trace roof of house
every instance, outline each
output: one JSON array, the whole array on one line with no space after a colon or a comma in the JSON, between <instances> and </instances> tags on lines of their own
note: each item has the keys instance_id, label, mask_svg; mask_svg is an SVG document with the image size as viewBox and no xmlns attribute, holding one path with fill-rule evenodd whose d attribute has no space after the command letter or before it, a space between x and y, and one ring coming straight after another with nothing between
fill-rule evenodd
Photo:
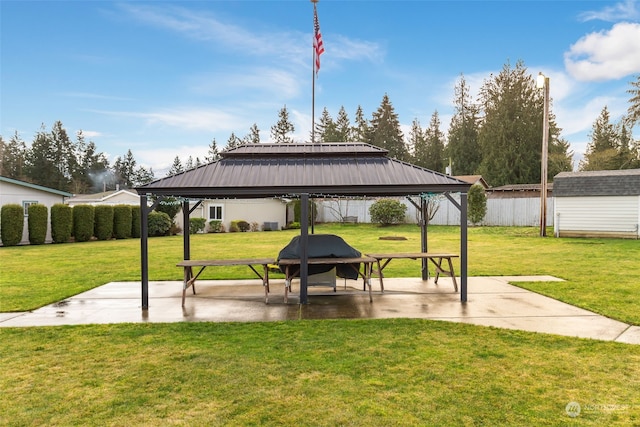
<instances>
[{"instance_id":1,"label":"roof of house","mask_svg":"<svg viewBox=\"0 0 640 427\"><path fill-rule=\"evenodd\" d=\"M108 200L119 195L129 195L136 198L140 196L137 193L131 190L121 189L123 190L113 190L104 192L88 194L80 194L74 195L72 199L69 199L69 202L80 202L84 203L97 202L103 202Z\"/></svg>"},{"instance_id":2,"label":"roof of house","mask_svg":"<svg viewBox=\"0 0 640 427\"><path fill-rule=\"evenodd\" d=\"M251 198L309 194L313 196L389 196L416 195L431 192L467 192L471 185L465 181L388 157L388 151L365 143L329 143L313 144L298 144L248 144L223 152L221 159L203 166L152 182L135 189L140 194L149 194L195 198Z\"/></svg>"},{"instance_id":3,"label":"roof of house","mask_svg":"<svg viewBox=\"0 0 640 427\"><path fill-rule=\"evenodd\" d=\"M453 177L469 183L473 185L474 184L479 184L481 185L486 189L490 188L488 184L482 176L483 175L458 175Z\"/></svg>"},{"instance_id":4,"label":"roof of house","mask_svg":"<svg viewBox=\"0 0 640 427\"><path fill-rule=\"evenodd\" d=\"M35 184L34 184L19 180L2 176L0 176L0 182L4 182L12 184L21 186L32 189L45 192L62 196L71 198L72 194L67 192Z\"/></svg>"},{"instance_id":5,"label":"roof of house","mask_svg":"<svg viewBox=\"0 0 640 427\"><path fill-rule=\"evenodd\" d=\"M640 195L640 169L628 169L624 170L615 170L572 172L564 172L560 173L554 177L554 197L561 197L592 196L619 196Z\"/></svg>"},{"instance_id":6,"label":"roof of house","mask_svg":"<svg viewBox=\"0 0 640 427\"><path fill-rule=\"evenodd\" d=\"M537 183L535 184L515 184L505 185L496 187L492 187L488 190L491 192L520 192L533 191L540 192L541 184ZM553 190L553 182L549 182L551 183L547 183L547 190L549 191Z\"/></svg>"}]
</instances>

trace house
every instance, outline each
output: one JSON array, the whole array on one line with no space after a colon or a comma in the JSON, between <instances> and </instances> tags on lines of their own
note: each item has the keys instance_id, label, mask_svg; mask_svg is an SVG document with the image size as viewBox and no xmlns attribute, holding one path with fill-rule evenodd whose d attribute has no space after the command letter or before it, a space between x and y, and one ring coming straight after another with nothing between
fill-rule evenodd
<instances>
[{"instance_id":1,"label":"house","mask_svg":"<svg viewBox=\"0 0 640 427\"><path fill-rule=\"evenodd\" d=\"M66 199L73 195L70 193L26 182L6 177L0 176L0 206L7 204L18 204L22 206L24 210L24 226L23 230L22 243L29 243L28 228L28 209L31 204L41 204L47 206L49 213L48 225L50 222L50 212L52 205L60 203L64 203ZM50 228L48 227L46 241L50 243L51 239Z\"/></svg>"},{"instance_id":2,"label":"house","mask_svg":"<svg viewBox=\"0 0 640 427\"><path fill-rule=\"evenodd\" d=\"M553 191L555 200L554 213L555 220L554 227L554 232L557 237L599 237L640 238L639 224L640 220L640 169L621 170L572 172L562 172L554 177L554 187Z\"/></svg>"},{"instance_id":3,"label":"house","mask_svg":"<svg viewBox=\"0 0 640 427\"><path fill-rule=\"evenodd\" d=\"M484 178L480 175L462 175L458 176L454 176L454 179L455 178L473 185L478 184L478 185L482 185L485 190L486 190L490 188L488 184Z\"/></svg>"},{"instance_id":4,"label":"house","mask_svg":"<svg viewBox=\"0 0 640 427\"><path fill-rule=\"evenodd\" d=\"M118 205L122 204L139 206L139 197L137 193L131 190L123 189L121 190L115 190L92 194L84 194L76 195L66 200L66 203L72 207L81 204L88 204L93 206L106 204L109 205Z\"/></svg>"}]
</instances>

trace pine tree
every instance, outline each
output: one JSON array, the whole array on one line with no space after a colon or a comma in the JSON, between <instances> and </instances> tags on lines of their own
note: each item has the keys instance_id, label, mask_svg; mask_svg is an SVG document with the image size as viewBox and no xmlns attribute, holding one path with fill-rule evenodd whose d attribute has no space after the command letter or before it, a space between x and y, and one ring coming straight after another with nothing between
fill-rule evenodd
<instances>
[{"instance_id":1,"label":"pine tree","mask_svg":"<svg viewBox=\"0 0 640 427\"><path fill-rule=\"evenodd\" d=\"M25 171L25 158L27 150L25 143L16 130L14 134L10 139L8 143L3 140L0 135L0 149L1 153L0 160L0 175L11 178L22 180L26 180Z\"/></svg>"},{"instance_id":2,"label":"pine tree","mask_svg":"<svg viewBox=\"0 0 640 427\"><path fill-rule=\"evenodd\" d=\"M338 142L339 140L337 133L336 126L333 120L326 107L325 107L321 115L319 122L315 124L315 142Z\"/></svg>"},{"instance_id":3,"label":"pine tree","mask_svg":"<svg viewBox=\"0 0 640 427\"><path fill-rule=\"evenodd\" d=\"M437 110L432 115L429 126L424 132L424 136L426 147L426 161L424 166L429 169L440 172L445 172L444 157L444 149L445 145L444 136L440 129L441 124Z\"/></svg>"},{"instance_id":4,"label":"pine tree","mask_svg":"<svg viewBox=\"0 0 640 427\"><path fill-rule=\"evenodd\" d=\"M514 69L507 63L499 74L484 82L480 92L480 98L484 113L484 119L478 135L478 140L483 156L479 171L489 183L495 186L510 184L526 184L540 181L543 111L543 94L536 89L534 79L527 72L522 61L518 61ZM557 139L559 130L555 124L552 113L549 115L550 145Z\"/></svg>"},{"instance_id":5,"label":"pine tree","mask_svg":"<svg viewBox=\"0 0 640 427\"><path fill-rule=\"evenodd\" d=\"M97 147L93 141L86 142L82 130L76 133L76 161L78 166L76 172L73 177L73 184L74 193L98 192L103 190L108 185L113 187L113 178L112 173L109 169L109 163L104 153L97 151Z\"/></svg>"},{"instance_id":6,"label":"pine tree","mask_svg":"<svg viewBox=\"0 0 640 427\"><path fill-rule=\"evenodd\" d=\"M246 144L259 144L260 142L260 137L259 130L256 123L254 123L251 127L248 135L246 135L243 139L243 143Z\"/></svg>"},{"instance_id":7,"label":"pine tree","mask_svg":"<svg viewBox=\"0 0 640 427\"><path fill-rule=\"evenodd\" d=\"M136 187L144 185L154 180L155 179L155 175L151 167L148 169L142 166L141 166L135 171L133 181L133 186Z\"/></svg>"},{"instance_id":8,"label":"pine tree","mask_svg":"<svg viewBox=\"0 0 640 427\"><path fill-rule=\"evenodd\" d=\"M123 159L119 156L114 160L113 169L117 185L122 189L134 188L136 181L136 167L137 163L130 149L129 149Z\"/></svg>"},{"instance_id":9,"label":"pine tree","mask_svg":"<svg viewBox=\"0 0 640 427\"><path fill-rule=\"evenodd\" d=\"M448 157L452 165L456 175L471 175L477 173L480 164L482 159L482 155L478 141L479 123L479 109L477 105L473 104L469 87L463 75L455 85L455 96L454 100L455 110L454 114L450 122L450 126L448 132L448 143L445 149L445 157Z\"/></svg>"},{"instance_id":10,"label":"pine tree","mask_svg":"<svg viewBox=\"0 0 640 427\"><path fill-rule=\"evenodd\" d=\"M236 136L234 132L232 132L227 142L226 149L227 150L229 150L237 147L241 145L242 144L242 140L238 137Z\"/></svg>"},{"instance_id":11,"label":"pine tree","mask_svg":"<svg viewBox=\"0 0 640 427\"><path fill-rule=\"evenodd\" d=\"M295 131L294 125L290 122L289 118L289 114L286 105L279 111L278 117L279 117L277 124L271 127L271 138L274 143L292 143L294 142L293 138L288 135Z\"/></svg>"},{"instance_id":12,"label":"pine tree","mask_svg":"<svg viewBox=\"0 0 640 427\"><path fill-rule=\"evenodd\" d=\"M168 172L167 171L167 176L170 176L175 175L184 171L185 170L179 157L177 155L174 159L173 163Z\"/></svg>"},{"instance_id":13,"label":"pine tree","mask_svg":"<svg viewBox=\"0 0 640 427\"><path fill-rule=\"evenodd\" d=\"M640 123L640 75L636 76L636 81L629 83L633 87L627 91L632 96L629 100L630 105L628 109L628 120L632 128L635 124Z\"/></svg>"},{"instance_id":14,"label":"pine tree","mask_svg":"<svg viewBox=\"0 0 640 427\"><path fill-rule=\"evenodd\" d=\"M413 152L412 163L419 166L427 168L427 148L423 130L418 119L414 117L409 135L409 146Z\"/></svg>"},{"instance_id":15,"label":"pine tree","mask_svg":"<svg viewBox=\"0 0 640 427\"><path fill-rule=\"evenodd\" d=\"M220 158L220 155L215 138L214 137L210 145L206 156L205 157L205 162L210 163L216 161Z\"/></svg>"},{"instance_id":16,"label":"pine tree","mask_svg":"<svg viewBox=\"0 0 640 427\"><path fill-rule=\"evenodd\" d=\"M53 158L52 158L54 165L57 170L56 178L50 180L51 185L55 188L67 190L71 189L71 183L72 177L77 168L77 164L75 156L75 145L70 139L64 127L60 121L56 121L53 126L51 132L51 137Z\"/></svg>"},{"instance_id":17,"label":"pine tree","mask_svg":"<svg viewBox=\"0 0 640 427\"><path fill-rule=\"evenodd\" d=\"M355 123L351 130L352 142L369 142L369 122L365 119L362 107L358 105L355 115Z\"/></svg>"},{"instance_id":18,"label":"pine tree","mask_svg":"<svg viewBox=\"0 0 640 427\"><path fill-rule=\"evenodd\" d=\"M583 171L606 170L611 170L618 169L618 155L617 144L618 136L616 132L615 127L610 121L610 114L606 105L592 126L592 132L589 134L591 141L588 143L584 159L580 162L579 169Z\"/></svg>"},{"instance_id":19,"label":"pine tree","mask_svg":"<svg viewBox=\"0 0 640 427\"><path fill-rule=\"evenodd\" d=\"M341 106L337 118L335 122L336 132L336 140L340 142L352 142L351 133L351 126L349 118L344 106Z\"/></svg>"},{"instance_id":20,"label":"pine tree","mask_svg":"<svg viewBox=\"0 0 640 427\"><path fill-rule=\"evenodd\" d=\"M389 157L401 160L408 160L408 152L401 129L399 119L386 92L378 109L372 114L370 138L371 144L389 151Z\"/></svg>"},{"instance_id":21,"label":"pine tree","mask_svg":"<svg viewBox=\"0 0 640 427\"><path fill-rule=\"evenodd\" d=\"M30 148L27 152L26 159L26 175L29 181L35 184L55 188L54 185L61 180L58 169L55 166L55 160L53 144L51 139L51 135L47 132L44 124L42 124L40 129L36 134ZM62 190L66 190L66 188L56 188Z\"/></svg>"}]
</instances>

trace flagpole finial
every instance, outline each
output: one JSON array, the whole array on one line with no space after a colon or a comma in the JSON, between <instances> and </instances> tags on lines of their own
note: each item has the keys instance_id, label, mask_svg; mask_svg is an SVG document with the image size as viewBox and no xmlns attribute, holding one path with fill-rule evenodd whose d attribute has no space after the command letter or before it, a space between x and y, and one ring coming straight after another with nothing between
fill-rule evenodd
<instances>
[{"instance_id":1,"label":"flagpole finial","mask_svg":"<svg viewBox=\"0 0 640 427\"><path fill-rule=\"evenodd\" d=\"M316 3L320 0L310 0L311 2L315 4Z\"/></svg>"}]
</instances>

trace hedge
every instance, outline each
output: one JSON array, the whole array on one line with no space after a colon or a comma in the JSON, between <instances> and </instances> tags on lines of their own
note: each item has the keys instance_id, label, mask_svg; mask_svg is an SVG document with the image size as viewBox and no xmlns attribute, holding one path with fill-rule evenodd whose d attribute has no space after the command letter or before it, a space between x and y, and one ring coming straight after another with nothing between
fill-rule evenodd
<instances>
[{"instance_id":1,"label":"hedge","mask_svg":"<svg viewBox=\"0 0 640 427\"><path fill-rule=\"evenodd\" d=\"M172 223L171 219L167 213L163 212L159 212L154 210L148 214L148 236L164 236L168 234L171 227Z\"/></svg>"},{"instance_id":2,"label":"hedge","mask_svg":"<svg viewBox=\"0 0 640 427\"><path fill-rule=\"evenodd\" d=\"M24 226L24 211L22 206L18 204L7 204L2 206L0 213L0 236L4 246L14 246L21 243Z\"/></svg>"},{"instance_id":3,"label":"hedge","mask_svg":"<svg viewBox=\"0 0 640 427\"><path fill-rule=\"evenodd\" d=\"M141 238L141 217L140 213L141 211L139 206L134 206L131 210L132 217L131 226L131 236L134 238Z\"/></svg>"},{"instance_id":4,"label":"hedge","mask_svg":"<svg viewBox=\"0 0 640 427\"><path fill-rule=\"evenodd\" d=\"M94 213L95 209L93 205L77 205L73 207L73 234L76 242L82 242L89 241L93 235L94 225Z\"/></svg>"},{"instance_id":5,"label":"hedge","mask_svg":"<svg viewBox=\"0 0 640 427\"><path fill-rule=\"evenodd\" d=\"M116 205L113 209L113 233L116 239L124 239L132 237L132 209L130 205Z\"/></svg>"},{"instance_id":6,"label":"hedge","mask_svg":"<svg viewBox=\"0 0 640 427\"><path fill-rule=\"evenodd\" d=\"M110 240L113 236L114 210L112 205L96 205L94 212L94 235L99 240Z\"/></svg>"},{"instance_id":7,"label":"hedge","mask_svg":"<svg viewBox=\"0 0 640 427\"><path fill-rule=\"evenodd\" d=\"M73 224L72 217L73 217L72 208L68 205L58 203L60 204L54 204L51 208L51 235L53 243L67 243L71 237Z\"/></svg>"},{"instance_id":8,"label":"hedge","mask_svg":"<svg viewBox=\"0 0 640 427\"><path fill-rule=\"evenodd\" d=\"M48 207L42 204L33 204L28 207L28 231L30 244L35 245L40 245L45 243L48 225Z\"/></svg>"}]
</instances>

